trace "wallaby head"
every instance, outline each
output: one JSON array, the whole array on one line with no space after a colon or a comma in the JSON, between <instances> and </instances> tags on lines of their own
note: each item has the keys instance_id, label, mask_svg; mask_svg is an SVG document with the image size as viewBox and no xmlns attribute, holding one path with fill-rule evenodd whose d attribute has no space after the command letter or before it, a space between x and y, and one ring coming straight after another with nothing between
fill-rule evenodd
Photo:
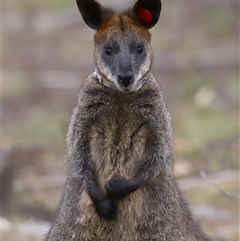
<instances>
[{"instance_id":1,"label":"wallaby head","mask_svg":"<svg viewBox=\"0 0 240 241\"><path fill-rule=\"evenodd\" d=\"M94 54L96 73L100 82L109 87L117 89L121 91L138 91L142 86L145 80L144 79L150 69L152 61L152 51L150 43L150 34L148 30L154 26L158 21L161 10L161 0L138 0L133 7L133 8L121 13L118 13L110 9L104 7L94 0L77 0L77 4L84 21L88 26L96 31L94 38L95 47Z\"/></svg>"}]
</instances>

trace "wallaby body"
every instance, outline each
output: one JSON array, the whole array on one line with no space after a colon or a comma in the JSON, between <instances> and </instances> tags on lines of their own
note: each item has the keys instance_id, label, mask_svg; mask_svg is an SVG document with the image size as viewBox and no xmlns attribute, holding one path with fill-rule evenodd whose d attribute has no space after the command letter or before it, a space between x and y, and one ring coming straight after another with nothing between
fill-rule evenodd
<instances>
[{"instance_id":1,"label":"wallaby body","mask_svg":"<svg viewBox=\"0 0 240 241\"><path fill-rule=\"evenodd\" d=\"M171 119L164 103L161 88L149 72L152 61L152 52L150 44L150 35L147 29L151 28L158 20L161 8L160 0L138 0L133 9L121 14L117 14L110 10L103 9L96 1L78 0L78 7L86 23L97 31L95 35L95 62L96 70L84 83L80 91L78 104L74 111L67 137L67 145L66 158L69 169L69 173L64 192L57 216L47 236L47 241L168 241L207 241L208 239L193 220L192 216L176 184L173 171L172 147L173 149ZM147 9L147 13L142 10L143 15L139 14L139 9ZM89 9L97 11L95 15L89 13Z\"/></svg>"}]
</instances>

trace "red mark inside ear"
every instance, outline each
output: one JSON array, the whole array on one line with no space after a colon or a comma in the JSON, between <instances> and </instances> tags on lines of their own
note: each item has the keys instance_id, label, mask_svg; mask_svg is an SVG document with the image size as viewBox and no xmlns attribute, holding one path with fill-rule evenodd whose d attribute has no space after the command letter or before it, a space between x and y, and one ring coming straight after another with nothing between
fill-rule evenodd
<instances>
[{"instance_id":1,"label":"red mark inside ear","mask_svg":"<svg viewBox=\"0 0 240 241\"><path fill-rule=\"evenodd\" d=\"M142 8L140 8L137 12L138 18L142 21L146 23L150 23L151 22L153 18L151 13L146 9Z\"/></svg>"}]
</instances>

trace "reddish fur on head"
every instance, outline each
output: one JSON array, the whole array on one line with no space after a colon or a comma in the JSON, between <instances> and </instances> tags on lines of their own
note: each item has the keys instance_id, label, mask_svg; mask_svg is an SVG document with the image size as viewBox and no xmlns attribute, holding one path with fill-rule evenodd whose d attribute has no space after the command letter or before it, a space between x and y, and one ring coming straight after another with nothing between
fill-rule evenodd
<instances>
[{"instance_id":1,"label":"reddish fur on head","mask_svg":"<svg viewBox=\"0 0 240 241\"><path fill-rule=\"evenodd\" d=\"M98 29L95 34L94 39L96 43L99 43L108 38L108 36L118 32L121 27L120 25L123 25L125 29L126 28L130 30L130 28L132 32L137 34L149 41L151 36L150 34L142 25L135 21L127 15L125 14L116 14L111 18Z\"/></svg>"}]
</instances>

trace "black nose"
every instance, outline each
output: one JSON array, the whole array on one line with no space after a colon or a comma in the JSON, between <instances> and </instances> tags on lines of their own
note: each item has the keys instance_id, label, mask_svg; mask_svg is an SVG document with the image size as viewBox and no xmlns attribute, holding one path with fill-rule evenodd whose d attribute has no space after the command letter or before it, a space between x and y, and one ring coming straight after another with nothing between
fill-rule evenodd
<instances>
[{"instance_id":1,"label":"black nose","mask_svg":"<svg viewBox=\"0 0 240 241\"><path fill-rule=\"evenodd\" d=\"M122 73L118 75L118 82L120 83L126 87L132 82L133 82L133 76L134 76L132 72L125 72L127 73Z\"/></svg>"}]
</instances>

